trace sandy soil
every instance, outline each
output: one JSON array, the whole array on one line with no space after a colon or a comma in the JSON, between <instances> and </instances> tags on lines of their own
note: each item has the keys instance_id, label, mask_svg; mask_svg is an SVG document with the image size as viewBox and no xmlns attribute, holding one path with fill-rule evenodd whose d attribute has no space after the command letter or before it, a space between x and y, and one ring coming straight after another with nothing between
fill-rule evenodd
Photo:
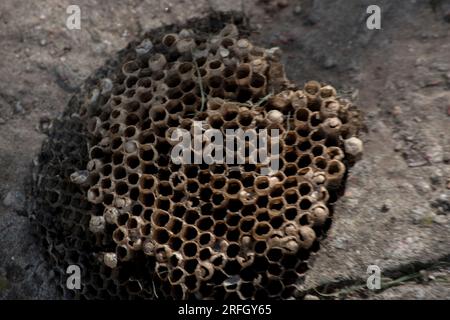
<instances>
[{"instance_id":1,"label":"sandy soil","mask_svg":"<svg viewBox=\"0 0 450 320\"><path fill-rule=\"evenodd\" d=\"M354 1L310 0L190 1L123 0L119 1L77 0L82 12L81 30L69 30L65 27L66 7L74 1L40 0L3 0L0 5L0 72L3 76L0 86L0 230L0 298L13 299L57 298L51 275L40 255L31 233L26 211L25 183L31 162L39 150L49 120L60 113L83 80L109 57L135 37L152 28L205 15L212 10L229 10L246 11L255 30L252 35L253 40L267 47L279 46L283 51L289 77L299 83L313 79L332 83L342 94L354 98L366 115L366 129L363 136L365 147L364 159L351 170L345 197L338 204L332 229L318 254L304 286L310 298L429 299L450 299L450 55L450 0L395 1L380 0L376 2L382 9L382 30L366 29L366 8L372 1ZM377 264L382 270L384 290L373 292L364 287L367 266Z\"/></svg>"}]
</instances>

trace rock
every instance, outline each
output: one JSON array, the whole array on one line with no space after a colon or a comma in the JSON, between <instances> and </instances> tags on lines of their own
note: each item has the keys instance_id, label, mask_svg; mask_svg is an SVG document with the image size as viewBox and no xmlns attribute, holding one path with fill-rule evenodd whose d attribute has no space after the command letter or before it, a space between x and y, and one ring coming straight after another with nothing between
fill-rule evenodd
<instances>
[{"instance_id":1,"label":"rock","mask_svg":"<svg viewBox=\"0 0 450 320\"><path fill-rule=\"evenodd\" d=\"M44 116L40 118L38 128L39 131L46 134L48 133L50 128L51 128L51 120L48 116Z\"/></svg>"},{"instance_id":2,"label":"rock","mask_svg":"<svg viewBox=\"0 0 450 320\"><path fill-rule=\"evenodd\" d=\"M304 300L320 300L320 298L314 295L307 294L304 298Z\"/></svg>"},{"instance_id":3,"label":"rock","mask_svg":"<svg viewBox=\"0 0 450 320\"><path fill-rule=\"evenodd\" d=\"M422 207L416 207L411 210L411 217L413 221L414 224L431 224L432 221L433 223L434 216L435 214L431 212L430 211L429 209Z\"/></svg>"},{"instance_id":4,"label":"rock","mask_svg":"<svg viewBox=\"0 0 450 320\"><path fill-rule=\"evenodd\" d=\"M438 224L443 225L447 224L448 220L448 218L444 215L435 215L433 221Z\"/></svg>"},{"instance_id":5,"label":"rock","mask_svg":"<svg viewBox=\"0 0 450 320\"><path fill-rule=\"evenodd\" d=\"M300 5L296 5L293 10L294 14L299 15L302 11L302 9Z\"/></svg>"},{"instance_id":6,"label":"rock","mask_svg":"<svg viewBox=\"0 0 450 320\"><path fill-rule=\"evenodd\" d=\"M446 214L450 212L450 197L448 193L444 193L440 195L439 196L439 197L431 202L431 205L432 207L437 209L439 213Z\"/></svg>"},{"instance_id":7,"label":"rock","mask_svg":"<svg viewBox=\"0 0 450 320\"><path fill-rule=\"evenodd\" d=\"M336 60L334 58L330 57L325 57L325 58L322 65L324 67L322 68L329 69L334 68L337 64Z\"/></svg>"},{"instance_id":8,"label":"rock","mask_svg":"<svg viewBox=\"0 0 450 320\"><path fill-rule=\"evenodd\" d=\"M400 152L403 148L403 141L397 141L394 146L394 151L396 152Z\"/></svg>"},{"instance_id":9,"label":"rock","mask_svg":"<svg viewBox=\"0 0 450 320\"><path fill-rule=\"evenodd\" d=\"M21 114L23 114L25 111L20 101L19 102L18 100L14 106L14 113Z\"/></svg>"},{"instance_id":10,"label":"rock","mask_svg":"<svg viewBox=\"0 0 450 320\"><path fill-rule=\"evenodd\" d=\"M412 159L407 155L406 157L407 165L412 168L419 167L421 167L427 165L427 161L423 159Z\"/></svg>"},{"instance_id":11,"label":"rock","mask_svg":"<svg viewBox=\"0 0 450 320\"><path fill-rule=\"evenodd\" d=\"M25 197L23 193L19 191L9 191L6 195L3 200L3 204L7 207L11 207L15 210L20 210L24 208L25 201Z\"/></svg>"},{"instance_id":12,"label":"rock","mask_svg":"<svg viewBox=\"0 0 450 320\"><path fill-rule=\"evenodd\" d=\"M337 248L338 249L340 249L345 250L347 247L346 240L342 238L335 238L333 242L333 246Z\"/></svg>"},{"instance_id":13,"label":"rock","mask_svg":"<svg viewBox=\"0 0 450 320\"><path fill-rule=\"evenodd\" d=\"M417 191L422 194L426 194L432 191L430 184L423 180L421 180L416 184L414 185Z\"/></svg>"},{"instance_id":14,"label":"rock","mask_svg":"<svg viewBox=\"0 0 450 320\"><path fill-rule=\"evenodd\" d=\"M437 144L435 144L427 147L425 151L427 159L431 162L434 163L438 163L443 162L443 156L444 158L443 152L444 154L442 146Z\"/></svg>"},{"instance_id":15,"label":"rock","mask_svg":"<svg viewBox=\"0 0 450 320\"><path fill-rule=\"evenodd\" d=\"M400 106L396 105L397 106L394 106L392 110L392 114L397 117L401 115L402 114L402 110Z\"/></svg>"},{"instance_id":16,"label":"rock","mask_svg":"<svg viewBox=\"0 0 450 320\"><path fill-rule=\"evenodd\" d=\"M436 62L431 65L431 68L440 72L448 72L450 69L450 65L448 64Z\"/></svg>"},{"instance_id":17,"label":"rock","mask_svg":"<svg viewBox=\"0 0 450 320\"><path fill-rule=\"evenodd\" d=\"M436 186L441 185L443 179L443 175L442 171L438 168L437 167L435 171L434 169L430 176L430 180L432 184Z\"/></svg>"},{"instance_id":18,"label":"rock","mask_svg":"<svg viewBox=\"0 0 450 320\"><path fill-rule=\"evenodd\" d=\"M392 202L390 200L386 200L386 202L382 205L380 209L382 213L383 211L384 213L389 211L392 205Z\"/></svg>"},{"instance_id":19,"label":"rock","mask_svg":"<svg viewBox=\"0 0 450 320\"><path fill-rule=\"evenodd\" d=\"M450 152L444 152L443 157L443 162L447 164L449 164L450 162Z\"/></svg>"}]
</instances>

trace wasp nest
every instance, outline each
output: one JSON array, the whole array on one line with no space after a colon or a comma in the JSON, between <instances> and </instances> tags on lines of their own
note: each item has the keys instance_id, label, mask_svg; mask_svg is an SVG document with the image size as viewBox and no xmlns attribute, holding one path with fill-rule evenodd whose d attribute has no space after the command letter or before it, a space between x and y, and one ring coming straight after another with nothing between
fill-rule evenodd
<instances>
[{"instance_id":1,"label":"wasp nest","mask_svg":"<svg viewBox=\"0 0 450 320\"><path fill-rule=\"evenodd\" d=\"M185 29L150 36L140 43L131 44L116 64L111 64L95 79L90 79L81 93L72 99L64 115L54 121L35 170L33 213L49 259L56 269L62 291L86 298L167 298L182 299L233 298L250 299L295 297L297 288L308 268L308 260L319 248L319 241L330 224L332 206L342 190L347 167L361 155L361 141L355 137L358 127L358 113L350 103L338 97L333 87L312 81L299 89L285 78L277 49L263 49L240 37L235 25L229 25L213 36ZM203 122L203 129L242 129L258 135L261 129L279 129L279 170L263 175L261 164L177 164L169 157L174 145L171 135L176 127L191 131L196 120ZM82 272L81 291L66 290L66 267L71 264L80 265Z\"/></svg>"}]
</instances>

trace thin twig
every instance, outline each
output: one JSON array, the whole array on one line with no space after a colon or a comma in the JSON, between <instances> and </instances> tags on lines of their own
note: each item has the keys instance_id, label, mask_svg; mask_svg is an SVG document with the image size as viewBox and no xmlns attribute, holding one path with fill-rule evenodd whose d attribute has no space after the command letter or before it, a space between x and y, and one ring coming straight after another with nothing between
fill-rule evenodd
<instances>
[{"instance_id":1,"label":"thin twig","mask_svg":"<svg viewBox=\"0 0 450 320\"><path fill-rule=\"evenodd\" d=\"M201 77L199 68L197 62L194 58L193 51L191 50L192 57L196 71L199 85L201 93L201 105L200 112L203 112L206 98L205 97L204 88L203 90L203 85Z\"/></svg>"},{"instance_id":2,"label":"thin twig","mask_svg":"<svg viewBox=\"0 0 450 320\"><path fill-rule=\"evenodd\" d=\"M272 96L275 94L272 92L270 92L270 93L260 99L260 100L254 105L259 106L265 102Z\"/></svg>"},{"instance_id":3,"label":"thin twig","mask_svg":"<svg viewBox=\"0 0 450 320\"><path fill-rule=\"evenodd\" d=\"M314 291L319 295L325 297L338 297L338 293L333 293L327 294L319 292L316 288L313 288Z\"/></svg>"},{"instance_id":4,"label":"thin twig","mask_svg":"<svg viewBox=\"0 0 450 320\"><path fill-rule=\"evenodd\" d=\"M316 288L312 289L319 295L325 297L329 297L338 298L344 295L362 290L366 290L367 288L365 284L361 285L357 285L351 286L328 294L319 292ZM405 282L422 277L420 273L413 273L415 274L408 275L389 281L383 281L380 289L375 291L383 291L389 288L399 285L403 284Z\"/></svg>"},{"instance_id":5,"label":"thin twig","mask_svg":"<svg viewBox=\"0 0 450 320\"><path fill-rule=\"evenodd\" d=\"M154 295L157 299L159 299L158 295L156 291L154 280L152 278L151 282L152 280L152 284Z\"/></svg>"}]
</instances>

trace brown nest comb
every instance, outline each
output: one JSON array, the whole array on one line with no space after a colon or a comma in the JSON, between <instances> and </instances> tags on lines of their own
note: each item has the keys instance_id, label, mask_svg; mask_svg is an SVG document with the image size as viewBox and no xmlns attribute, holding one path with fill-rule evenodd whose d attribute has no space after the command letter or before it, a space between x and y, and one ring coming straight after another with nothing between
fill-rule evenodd
<instances>
[{"instance_id":1,"label":"brown nest comb","mask_svg":"<svg viewBox=\"0 0 450 320\"><path fill-rule=\"evenodd\" d=\"M338 97L333 87L312 81L299 88L286 79L278 49L264 49L253 44L244 36L240 37L237 26L208 20L215 33L199 22L196 30L168 27L160 29L131 44L86 82L79 93L73 97L63 115L54 120L34 169L31 211L48 258L56 272L61 290L69 297L100 298L249 299L302 297L297 289L309 267L309 258L319 250L319 242L330 225L333 204L342 192L347 169L362 153L361 141L355 137L359 126L359 114L351 103ZM214 128L224 133L226 129L240 129L258 136L262 129L278 129L278 170L263 175L263 165L247 162L239 164L176 164L170 156L175 144L170 136L177 127L192 132L195 121L201 121L204 130ZM82 288L74 291L66 289L66 267L73 263L82 269ZM246 161L258 147L246 143ZM205 139L200 142L206 147L212 141Z\"/></svg>"}]
</instances>

